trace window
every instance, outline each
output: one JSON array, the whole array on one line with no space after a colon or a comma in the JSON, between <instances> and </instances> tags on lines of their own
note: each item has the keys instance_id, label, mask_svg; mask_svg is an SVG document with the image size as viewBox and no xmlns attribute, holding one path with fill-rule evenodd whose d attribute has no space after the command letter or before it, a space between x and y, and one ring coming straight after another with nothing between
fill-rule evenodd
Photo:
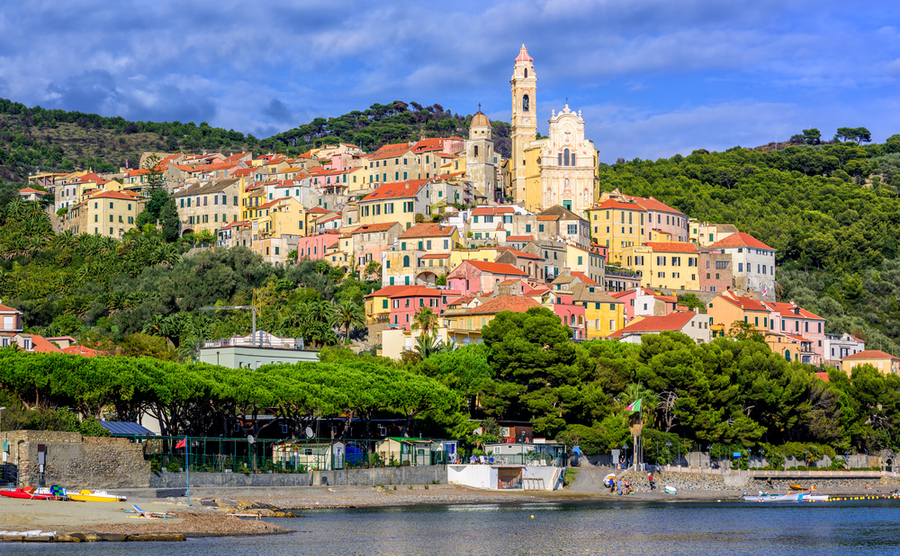
<instances>
[{"instance_id":1,"label":"window","mask_svg":"<svg viewBox=\"0 0 900 556\"><path fill-rule=\"evenodd\" d=\"M523 112L529 112L530 110L530 99L528 95L527 94L523 96L522 101L522 108Z\"/></svg>"},{"instance_id":2,"label":"window","mask_svg":"<svg viewBox=\"0 0 900 556\"><path fill-rule=\"evenodd\" d=\"M403 259L403 267L409 267L410 265L410 258L407 254Z\"/></svg>"},{"instance_id":3,"label":"window","mask_svg":"<svg viewBox=\"0 0 900 556\"><path fill-rule=\"evenodd\" d=\"M577 228L577 224L569 224L568 226L567 224L568 234L570 235L574 235L578 233Z\"/></svg>"},{"instance_id":4,"label":"window","mask_svg":"<svg viewBox=\"0 0 900 556\"><path fill-rule=\"evenodd\" d=\"M110 202L110 204L109 208L112 209L114 208L114 206L113 202Z\"/></svg>"},{"instance_id":5,"label":"window","mask_svg":"<svg viewBox=\"0 0 900 556\"><path fill-rule=\"evenodd\" d=\"M741 272L743 272L743 263L739 263L738 267L738 271Z\"/></svg>"}]
</instances>

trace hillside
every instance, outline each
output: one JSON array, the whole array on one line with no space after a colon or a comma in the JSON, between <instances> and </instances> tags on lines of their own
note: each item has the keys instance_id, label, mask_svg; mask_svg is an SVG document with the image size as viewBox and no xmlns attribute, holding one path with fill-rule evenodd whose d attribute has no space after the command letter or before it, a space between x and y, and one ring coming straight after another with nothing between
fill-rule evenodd
<instances>
[{"instance_id":1,"label":"hillside","mask_svg":"<svg viewBox=\"0 0 900 556\"><path fill-rule=\"evenodd\" d=\"M602 165L598 174L602 191L618 188L625 193L659 198L700 221L731 223L777 249L779 298L792 299L828 320L827 332L848 332L867 340L869 347L897 354L900 337L900 197L900 135L894 135L884 143L860 146L853 142L816 146L793 146L768 153L736 147L721 153L701 152L654 161L637 160L613 165Z\"/></svg>"},{"instance_id":2,"label":"hillside","mask_svg":"<svg viewBox=\"0 0 900 556\"><path fill-rule=\"evenodd\" d=\"M58 170L91 169L102 172L114 172L128 163L133 169L143 151L194 152L202 150L229 153L247 151L276 151L295 156L321 144L342 142L356 144L365 150L372 151L388 143L432 137L467 136L470 117L450 113L437 104L425 108L415 102L408 104L399 100L387 105L375 104L365 111L356 111L334 118L317 118L310 122L263 140L235 131L211 127L208 123L155 122L131 122L119 117L112 118L72 111L48 110L0 99L0 180L19 182L38 170ZM503 122L494 122L496 149L505 157L509 150L509 125Z\"/></svg>"}]
</instances>

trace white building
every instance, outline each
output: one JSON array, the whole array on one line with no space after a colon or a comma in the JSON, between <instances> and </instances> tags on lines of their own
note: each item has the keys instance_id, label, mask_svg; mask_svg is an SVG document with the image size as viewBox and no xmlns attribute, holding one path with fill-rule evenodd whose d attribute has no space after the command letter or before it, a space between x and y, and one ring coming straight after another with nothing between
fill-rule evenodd
<instances>
[{"instance_id":1,"label":"white building","mask_svg":"<svg viewBox=\"0 0 900 556\"><path fill-rule=\"evenodd\" d=\"M842 367L840 361L847 356L865 351L865 342L847 333L841 334L825 334L824 345L824 359L826 365L838 368Z\"/></svg>"},{"instance_id":2,"label":"white building","mask_svg":"<svg viewBox=\"0 0 900 556\"><path fill-rule=\"evenodd\" d=\"M708 247L709 251L717 251L731 256L734 285L738 289L750 291L761 292L764 300L775 300L775 249L770 247L746 233L739 232L730 235Z\"/></svg>"}]
</instances>

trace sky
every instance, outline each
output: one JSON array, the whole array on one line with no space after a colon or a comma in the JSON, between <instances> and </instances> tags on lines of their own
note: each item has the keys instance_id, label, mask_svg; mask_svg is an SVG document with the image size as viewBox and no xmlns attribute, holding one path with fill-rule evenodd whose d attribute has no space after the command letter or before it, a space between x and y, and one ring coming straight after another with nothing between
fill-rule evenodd
<instances>
[{"instance_id":1,"label":"sky","mask_svg":"<svg viewBox=\"0 0 900 556\"><path fill-rule=\"evenodd\" d=\"M332 117L396 100L441 106L459 114L473 114L480 105L489 118L510 121L510 80L515 58L523 42L534 59L540 132L546 133L552 109L582 110L587 137L594 141L602 162L669 157L699 149L715 150L762 145L816 127L829 139L838 127L867 127L877 143L900 131L900 3L884 0L857 2L822 0L636 0L456 1L443 5L419 1L215 1L3 0L0 12L0 97L29 105L119 116L132 120L203 122L264 138L320 117Z\"/></svg>"}]
</instances>

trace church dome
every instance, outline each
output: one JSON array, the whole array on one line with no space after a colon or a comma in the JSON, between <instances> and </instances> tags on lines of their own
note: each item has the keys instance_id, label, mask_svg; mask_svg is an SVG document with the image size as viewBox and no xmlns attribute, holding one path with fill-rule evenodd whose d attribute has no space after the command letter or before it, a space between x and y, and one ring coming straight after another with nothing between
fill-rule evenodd
<instances>
[{"instance_id":1,"label":"church dome","mask_svg":"<svg viewBox=\"0 0 900 556\"><path fill-rule=\"evenodd\" d=\"M470 127L491 127L490 120L479 110L473 117L470 124Z\"/></svg>"},{"instance_id":2,"label":"church dome","mask_svg":"<svg viewBox=\"0 0 900 556\"><path fill-rule=\"evenodd\" d=\"M515 60L517 62L533 62L533 58L529 55L526 48L524 44L523 44L520 50L519 54Z\"/></svg>"}]
</instances>

